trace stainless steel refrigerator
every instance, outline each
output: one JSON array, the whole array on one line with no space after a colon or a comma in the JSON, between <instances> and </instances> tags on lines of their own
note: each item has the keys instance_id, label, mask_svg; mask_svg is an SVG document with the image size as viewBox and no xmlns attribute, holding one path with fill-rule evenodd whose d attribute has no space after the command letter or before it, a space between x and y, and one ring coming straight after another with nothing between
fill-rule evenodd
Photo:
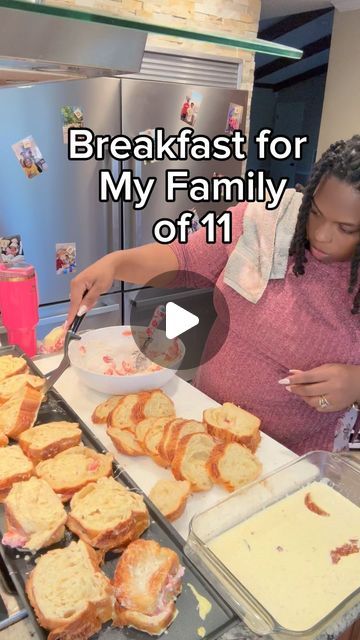
<instances>
[{"instance_id":1,"label":"stainless steel refrigerator","mask_svg":"<svg viewBox=\"0 0 360 640\"><path fill-rule=\"evenodd\" d=\"M116 135L122 133L132 138L145 130L163 126L168 134L177 133L187 124L180 119L180 112L186 96L201 94L201 103L194 128L195 132L212 137L225 131L229 104L233 103L244 106L240 127L245 127L247 94L243 91L175 83L125 79L94 79L0 90L0 236L21 235L26 261L34 265L38 274L40 301L39 338L65 320L69 298L69 283L74 274L57 274L55 266L55 246L59 243L76 243L76 273L109 251L136 246L152 241L152 226L159 217L176 218L183 210L195 207L183 193L172 204L164 201L165 170L187 168L192 176L210 177L216 172L229 176L240 176L241 164L233 159L223 162L202 161L164 161L145 164L133 160L123 163L123 168L130 169L143 178L154 176L157 182L149 203L143 211L135 211L130 203L99 203L99 169L110 168L116 178L122 167L108 156L103 162L92 160L70 162L63 138L61 108L65 106L79 106L83 113L83 124L98 134ZM129 321L130 310L136 288L128 283L115 282L111 291L103 296L84 322L84 329ZM32 135L48 166L46 171L31 180L26 177L12 149L12 144ZM144 322L148 316L149 298L158 296L164 301L164 292L149 289L143 296ZM202 291L198 297L193 295L190 310L196 313L196 301L203 306L206 297ZM195 205L200 216L214 206L203 203ZM184 299L183 292L179 292L180 300ZM218 206L223 211L224 204Z\"/></svg>"}]
</instances>

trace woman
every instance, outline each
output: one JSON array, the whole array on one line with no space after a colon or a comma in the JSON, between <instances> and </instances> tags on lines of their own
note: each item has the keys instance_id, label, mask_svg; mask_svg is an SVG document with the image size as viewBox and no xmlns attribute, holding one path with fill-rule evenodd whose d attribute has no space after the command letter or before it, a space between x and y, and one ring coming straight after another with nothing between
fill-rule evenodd
<instances>
[{"instance_id":1,"label":"woman","mask_svg":"<svg viewBox=\"0 0 360 640\"><path fill-rule=\"evenodd\" d=\"M358 283L358 268L360 260L360 136L355 136L350 140L337 142L329 148L315 166L303 196L293 237L289 247L289 257L285 277L280 280L270 280L260 300L254 305L224 283L224 269L242 232L246 204L239 205L232 210L234 242L230 245L218 244L206 245L204 228L192 235L187 245L150 245L109 254L78 275L72 282L69 322L80 307L83 293L89 290L83 301L85 308L92 307L98 296L109 289L114 279L122 280L141 285L161 274L180 270L202 274L212 281L224 296L230 312L230 329L225 343L221 344L221 312L209 335L207 348L219 342L217 355L199 368L195 383L197 387L219 402L232 401L260 417L263 431L299 454L316 449L334 450L335 436L343 425L340 420L349 407L357 412L360 399L360 291ZM196 276L189 274L186 285L196 286Z\"/></svg>"}]
</instances>

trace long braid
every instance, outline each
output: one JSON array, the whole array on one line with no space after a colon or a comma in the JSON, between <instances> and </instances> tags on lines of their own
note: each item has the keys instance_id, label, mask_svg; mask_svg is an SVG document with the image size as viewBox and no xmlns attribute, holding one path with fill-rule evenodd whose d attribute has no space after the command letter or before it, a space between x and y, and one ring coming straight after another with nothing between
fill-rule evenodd
<instances>
[{"instance_id":1,"label":"long braid","mask_svg":"<svg viewBox=\"0 0 360 640\"><path fill-rule=\"evenodd\" d=\"M351 267L349 287L348 291L351 293L353 292L358 282L358 273L360 262L360 243L356 247L356 252L351 263ZM356 314L360 312L360 286L354 298L353 304L352 313Z\"/></svg>"},{"instance_id":2,"label":"long braid","mask_svg":"<svg viewBox=\"0 0 360 640\"><path fill-rule=\"evenodd\" d=\"M360 136L356 135L346 142L342 140L332 144L315 165L305 190L290 248L289 254L295 257L293 271L296 276L302 275L306 272L304 265L307 261L305 251L308 247L307 232L307 224L314 195L316 190L324 176L333 176L344 181L360 192ZM360 242L351 261L349 288L349 293L353 292L358 282L358 274L360 263ZM351 313L356 314L360 313L360 285L354 297Z\"/></svg>"}]
</instances>

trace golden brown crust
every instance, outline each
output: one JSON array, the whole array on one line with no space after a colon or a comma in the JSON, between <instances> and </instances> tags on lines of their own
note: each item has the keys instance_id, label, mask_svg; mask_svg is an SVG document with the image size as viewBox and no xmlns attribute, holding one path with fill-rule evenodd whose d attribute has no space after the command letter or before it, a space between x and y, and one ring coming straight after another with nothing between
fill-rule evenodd
<instances>
[{"instance_id":1,"label":"golden brown crust","mask_svg":"<svg viewBox=\"0 0 360 640\"><path fill-rule=\"evenodd\" d=\"M145 454L142 447L136 438L131 428L108 427L107 432L117 450L121 453L131 456L141 456Z\"/></svg>"},{"instance_id":2,"label":"golden brown crust","mask_svg":"<svg viewBox=\"0 0 360 640\"><path fill-rule=\"evenodd\" d=\"M4 501L8 495L11 489L11 487L3 489L0 490L0 504L4 502ZM25 479L27 479L26 477Z\"/></svg>"},{"instance_id":3,"label":"golden brown crust","mask_svg":"<svg viewBox=\"0 0 360 640\"><path fill-rule=\"evenodd\" d=\"M35 388L28 384L13 396L6 402L0 406L0 430L4 432L8 437L15 439L24 431L32 427L36 420L37 416L43 397L42 391Z\"/></svg>"},{"instance_id":4,"label":"golden brown crust","mask_svg":"<svg viewBox=\"0 0 360 640\"><path fill-rule=\"evenodd\" d=\"M143 448L146 454L150 456L155 463L161 466L166 468L168 465L166 461L162 457L159 452L159 445L161 441L163 435L164 429L164 419L159 418L154 424L151 428L146 431L145 437L143 441Z\"/></svg>"},{"instance_id":5,"label":"golden brown crust","mask_svg":"<svg viewBox=\"0 0 360 640\"><path fill-rule=\"evenodd\" d=\"M174 521L181 516L185 509L188 497L191 493L191 483L188 481L166 480L159 480L150 491L149 497L162 514L170 521ZM165 490L172 495L171 504L165 506L165 502L163 498L163 491ZM180 487L180 492L178 489Z\"/></svg>"},{"instance_id":6,"label":"golden brown crust","mask_svg":"<svg viewBox=\"0 0 360 640\"><path fill-rule=\"evenodd\" d=\"M104 530L102 533L94 532L90 529L87 529L69 512L67 522L67 527L81 539L86 543L95 548L100 549L105 552L109 551L120 552L128 546L132 542L138 539L149 526L149 518L144 514L139 514L133 513L131 517L127 521L120 524L115 528Z\"/></svg>"},{"instance_id":7,"label":"golden brown crust","mask_svg":"<svg viewBox=\"0 0 360 640\"><path fill-rule=\"evenodd\" d=\"M28 480L34 473L34 465L23 453L18 445L14 445L13 447L9 447L2 451L2 456L6 456L6 459L13 458L12 454L16 451L16 455L22 459L14 458L14 466L8 474L0 476L0 491L1 499L4 499L14 483L24 480ZM22 463L23 470L19 472L19 463ZM1 468L1 461L0 463L0 470ZM16 468L18 465L18 471Z\"/></svg>"},{"instance_id":8,"label":"golden brown crust","mask_svg":"<svg viewBox=\"0 0 360 640\"><path fill-rule=\"evenodd\" d=\"M214 448L207 463L208 472L214 483L218 484L224 487L227 491L231 492L243 485L256 479L260 475L262 468L261 464L248 448L238 443L230 442L225 443L220 443L214 447ZM221 472L220 466L221 462L226 456L227 452L231 445L238 446L240 455L246 454L246 456L251 458L252 465L248 476L244 473L244 476L241 482L236 483L226 479ZM239 458L239 465L244 464L244 459Z\"/></svg>"},{"instance_id":9,"label":"golden brown crust","mask_svg":"<svg viewBox=\"0 0 360 640\"><path fill-rule=\"evenodd\" d=\"M7 508L5 503L5 532L14 531L22 537L27 539L28 535L21 526L15 515L13 511ZM64 524L60 524L57 528L52 534L40 548L44 548L50 546L59 542L63 539L65 532L65 528ZM23 546L26 548L26 542ZM36 551L33 548L32 551ZM10 490L8 494L9 496ZM6 497L4 500L6 501Z\"/></svg>"},{"instance_id":10,"label":"golden brown crust","mask_svg":"<svg viewBox=\"0 0 360 640\"><path fill-rule=\"evenodd\" d=\"M117 603L115 604L114 615L114 626L122 627L127 626L137 629L151 635L160 635L168 628L175 618L177 614L176 606L174 602L173 602L168 605L165 611L160 614L152 616L149 616L138 611L130 610L123 608Z\"/></svg>"},{"instance_id":11,"label":"golden brown crust","mask_svg":"<svg viewBox=\"0 0 360 640\"><path fill-rule=\"evenodd\" d=\"M59 453L65 450L79 445L81 441L81 432L80 428L77 428L77 434L74 430L74 436L65 436L40 449L39 447L35 447L30 437L41 427L47 427L48 429L52 429L52 425L57 423L49 423L46 425L40 425L27 430L20 434L18 440L19 444L26 455L36 464L41 461L55 456ZM79 427L77 423L68 423L73 425Z\"/></svg>"},{"instance_id":12,"label":"golden brown crust","mask_svg":"<svg viewBox=\"0 0 360 640\"><path fill-rule=\"evenodd\" d=\"M167 515L165 517L171 522L172 522L176 520L184 513L187 502L187 497L184 496L182 500L178 504L178 508L173 511Z\"/></svg>"},{"instance_id":13,"label":"golden brown crust","mask_svg":"<svg viewBox=\"0 0 360 640\"><path fill-rule=\"evenodd\" d=\"M17 373L13 375L0 381L0 405L4 404L7 401L16 393L21 389L27 384L37 389L42 390L44 386L45 382L45 378L41 378L38 376L33 375L29 373L23 373L17 374Z\"/></svg>"},{"instance_id":14,"label":"golden brown crust","mask_svg":"<svg viewBox=\"0 0 360 640\"><path fill-rule=\"evenodd\" d=\"M18 374L26 373L29 371L29 367L23 357L20 357L9 355L5 356L0 356L0 381L4 380Z\"/></svg>"},{"instance_id":15,"label":"golden brown crust","mask_svg":"<svg viewBox=\"0 0 360 640\"><path fill-rule=\"evenodd\" d=\"M229 443L232 442L236 442L245 446L253 453L255 452L261 439L260 431L255 431L252 435L243 435L239 436L227 430L220 427L214 426L216 425L207 424L207 429L208 433L220 441Z\"/></svg>"},{"instance_id":16,"label":"golden brown crust","mask_svg":"<svg viewBox=\"0 0 360 640\"><path fill-rule=\"evenodd\" d=\"M40 462L36 467L35 471L37 476L42 478L48 482L55 492L59 494L63 502L69 501L74 494L89 483L97 481L100 477L107 477L112 475L112 465L113 457L110 453L102 454L98 453L87 447L78 446L63 451L53 458ZM69 480L67 471L65 465L69 459L68 456L82 456L86 462L86 468L83 474ZM59 478L59 470L60 466L64 468L63 476ZM76 468L77 459L75 458L72 461ZM54 478L54 465L56 470ZM79 457L77 461L82 462Z\"/></svg>"},{"instance_id":17,"label":"golden brown crust","mask_svg":"<svg viewBox=\"0 0 360 640\"><path fill-rule=\"evenodd\" d=\"M171 469L176 480L186 480L190 481L192 491L196 492L211 489L212 481L207 471L205 463L203 463L207 478L206 479L206 487L201 481L196 481L189 476L185 475L183 467L184 461L188 453L188 446L192 446L193 440L201 436L209 441L209 445L213 447L215 446L215 442L212 437L212 436L206 433L195 433L183 437L180 441L177 448L172 462ZM197 460L197 465L200 466L200 460Z\"/></svg>"},{"instance_id":18,"label":"golden brown crust","mask_svg":"<svg viewBox=\"0 0 360 640\"><path fill-rule=\"evenodd\" d=\"M222 442L237 442L247 447L254 453L261 439L260 430L261 422L259 418L238 406L226 401L222 406L205 410L203 413L203 420L207 427L207 432Z\"/></svg>"},{"instance_id":19,"label":"golden brown crust","mask_svg":"<svg viewBox=\"0 0 360 640\"><path fill-rule=\"evenodd\" d=\"M147 418L143 420L134 427L134 433L136 438L143 450L145 454L150 455L150 453L146 451L145 440L149 431L155 427L161 425L161 432L163 435L163 431L168 421L168 417L163 417L159 418ZM157 453L154 455L158 455ZM162 456L161 459L162 462Z\"/></svg>"},{"instance_id":20,"label":"golden brown crust","mask_svg":"<svg viewBox=\"0 0 360 640\"><path fill-rule=\"evenodd\" d=\"M82 612L71 624L65 625L61 628L56 629L50 632L48 636L48 640L86 640L101 630L102 625L96 614L96 607L90 603L89 603L86 611Z\"/></svg>"},{"instance_id":21,"label":"golden brown crust","mask_svg":"<svg viewBox=\"0 0 360 640\"><path fill-rule=\"evenodd\" d=\"M152 392L145 391L138 394L138 401L134 406L132 410L132 418L133 424L136 424L147 417L144 412L145 404L149 400Z\"/></svg>"},{"instance_id":22,"label":"golden brown crust","mask_svg":"<svg viewBox=\"0 0 360 640\"><path fill-rule=\"evenodd\" d=\"M150 524L150 517L142 496L126 488L112 478L103 478L95 483L91 483L75 494L70 505L70 512L68 516L68 527L82 539L92 546L106 551L110 549L121 549L140 536Z\"/></svg>"},{"instance_id":23,"label":"golden brown crust","mask_svg":"<svg viewBox=\"0 0 360 640\"><path fill-rule=\"evenodd\" d=\"M29 545L29 542L36 531L34 519L32 522L30 516L30 523L26 515L25 522L28 526L27 532L22 526L18 518L21 518L20 507L15 501L10 502L11 494L9 500L5 499L4 503L5 517L5 535L9 532L15 532L26 541L23 545L18 545L26 548L30 548L32 552L52 545L60 541L64 536L65 531L66 513L64 510L61 516L60 512L57 522L58 527L51 529L42 529L41 533L47 532L48 537L43 536L42 542L34 546ZM14 510L17 506L18 516ZM32 487L32 491L36 491L36 487ZM16 489L21 485L17 485ZM54 522L52 526L56 526ZM46 508L49 509L49 504ZM7 497L9 497L10 491Z\"/></svg>"},{"instance_id":24,"label":"golden brown crust","mask_svg":"<svg viewBox=\"0 0 360 640\"><path fill-rule=\"evenodd\" d=\"M111 412L115 409L117 405L124 396L111 396L101 403L96 407L92 414L91 419L94 424L106 424L109 416Z\"/></svg>"},{"instance_id":25,"label":"golden brown crust","mask_svg":"<svg viewBox=\"0 0 360 640\"><path fill-rule=\"evenodd\" d=\"M6 434L1 431L0 432L0 447L4 447L7 446L9 441L7 436L6 435Z\"/></svg>"},{"instance_id":26,"label":"golden brown crust","mask_svg":"<svg viewBox=\"0 0 360 640\"><path fill-rule=\"evenodd\" d=\"M168 440L171 436L172 429L178 424L184 423L184 418L172 418L165 424L162 438L159 445L159 454L166 465L170 467L170 461L167 456L166 445L167 447Z\"/></svg>"},{"instance_id":27,"label":"golden brown crust","mask_svg":"<svg viewBox=\"0 0 360 640\"><path fill-rule=\"evenodd\" d=\"M150 616L156 614L159 608L159 599L164 593L170 578L177 576L180 568L179 558L175 552L170 549L161 546L153 540L145 540L139 539L129 545L121 557L116 567L113 582L117 601L120 606L130 610L135 610ZM174 579L171 588L170 599L174 599L181 590L181 577ZM142 567L141 576L139 572L139 567ZM153 564L156 557L157 563Z\"/></svg>"},{"instance_id":28,"label":"golden brown crust","mask_svg":"<svg viewBox=\"0 0 360 640\"><path fill-rule=\"evenodd\" d=\"M193 420L185 420L173 427L171 431L166 449L167 455L167 459L172 463L178 445L182 438L193 433L202 433L206 432L206 427L204 423Z\"/></svg>"},{"instance_id":29,"label":"golden brown crust","mask_svg":"<svg viewBox=\"0 0 360 640\"><path fill-rule=\"evenodd\" d=\"M175 417L175 409L173 401L166 395L162 389L155 389L150 392L150 396L145 402L142 410L144 417L170 418Z\"/></svg>"},{"instance_id":30,"label":"golden brown crust","mask_svg":"<svg viewBox=\"0 0 360 640\"><path fill-rule=\"evenodd\" d=\"M158 406L154 399L158 399L161 406L161 401L166 404L166 408L169 413L169 419L174 413L174 406L172 401L166 395L163 391L159 389L149 391L145 391L135 394L129 394L123 397L111 412L108 417L107 423L109 427L128 428L133 428L144 419L152 417L156 418L163 417L166 413L165 409Z\"/></svg>"},{"instance_id":31,"label":"golden brown crust","mask_svg":"<svg viewBox=\"0 0 360 640\"><path fill-rule=\"evenodd\" d=\"M127 428L132 428L139 422L144 419L143 408L146 400L150 398L151 392L138 392L140 393L129 394L122 397L108 416L107 423L108 427Z\"/></svg>"},{"instance_id":32,"label":"golden brown crust","mask_svg":"<svg viewBox=\"0 0 360 640\"><path fill-rule=\"evenodd\" d=\"M44 616L38 605L34 591L34 576L35 568L31 573L26 583L26 592L39 624L50 632L47 640L87 640L94 634L100 631L102 624L111 619L113 611L112 602L112 588L109 581L107 592L102 601L95 604L89 602L86 609L77 614L68 618L64 618L63 621L49 619ZM95 573L101 573L99 566L100 558L92 548L86 545L88 554Z\"/></svg>"}]
</instances>

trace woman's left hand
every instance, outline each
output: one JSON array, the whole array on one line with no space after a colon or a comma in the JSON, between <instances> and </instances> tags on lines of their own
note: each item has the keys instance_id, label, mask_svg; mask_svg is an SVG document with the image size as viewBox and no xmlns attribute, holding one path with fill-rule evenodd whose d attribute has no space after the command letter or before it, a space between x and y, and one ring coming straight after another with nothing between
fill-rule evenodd
<instances>
[{"instance_id":1,"label":"woman's left hand","mask_svg":"<svg viewBox=\"0 0 360 640\"><path fill-rule=\"evenodd\" d=\"M290 375L284 381L280 381L281 384L286 384L286 390L302 398L308 405L321 412L333 412L347 409L354 403L360 400L360 366L355 365L333 364L326 364L307 371L290 370Z\"/></svg>"}]
</instances>

